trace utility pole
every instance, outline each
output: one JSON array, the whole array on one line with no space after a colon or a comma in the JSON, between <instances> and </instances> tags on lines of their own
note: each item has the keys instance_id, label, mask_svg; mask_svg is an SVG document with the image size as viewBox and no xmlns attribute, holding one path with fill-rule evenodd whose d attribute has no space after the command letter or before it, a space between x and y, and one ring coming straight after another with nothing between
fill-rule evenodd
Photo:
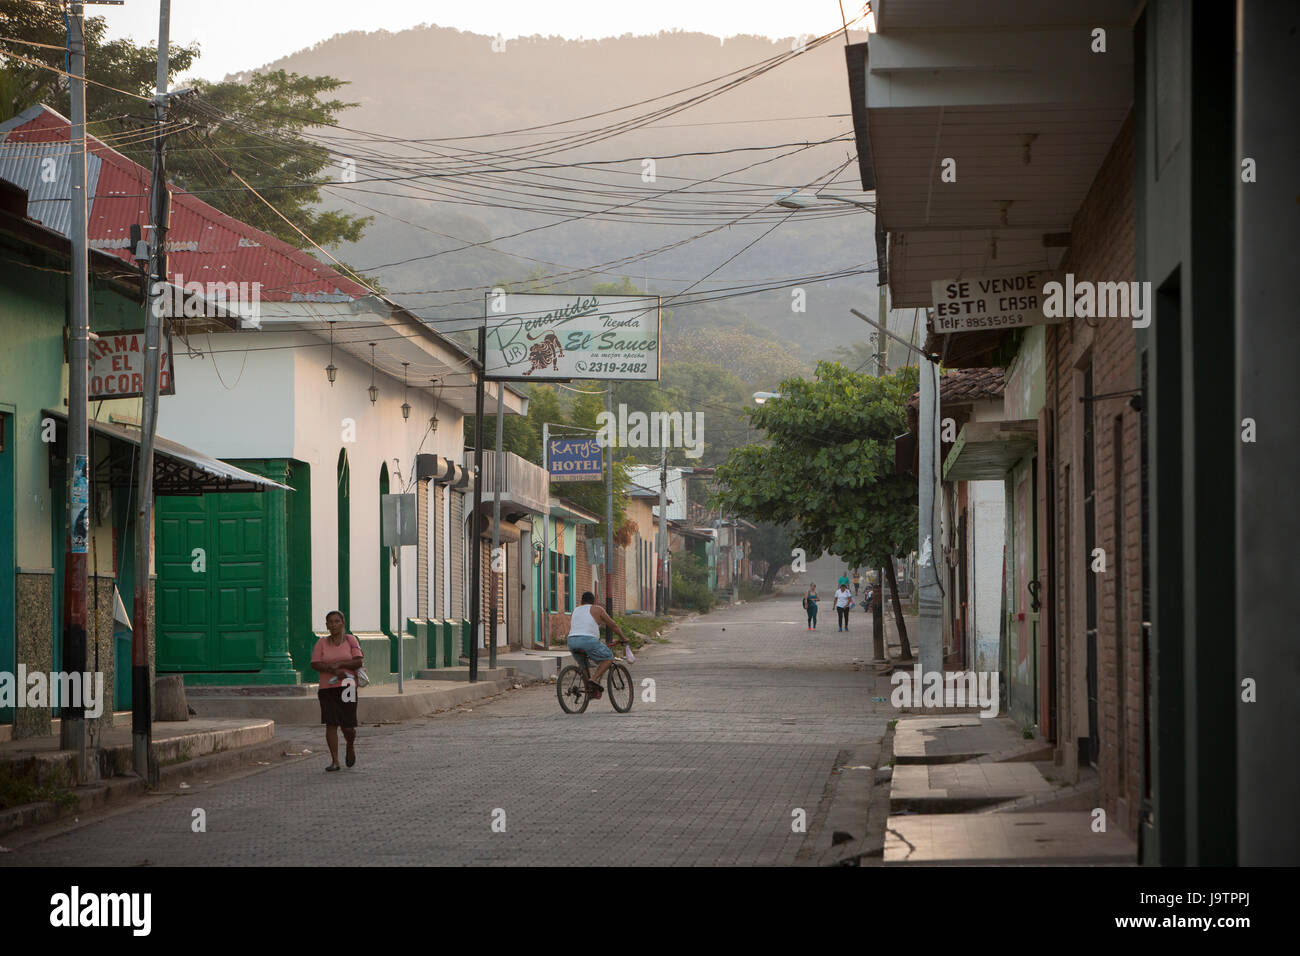
<instances>
[{"instance_id":1,"label":"utility pole","mask_svg":"<svg viewBox=\"0 0 1300 956\"><path fill-rule=\"evenodd\" d=\"M549 423L544 422L542 428L543 466L547 474L545 511L543 515L543 537L541 587L541 601L543 624L543 643L546 648L550 647L550 628L549 624L551 611L549 597L551 548L549 504L550 498Z\"/></svg>"},{"instance_id":2,"label":"utility pole","mask_svg":"<svg viewBox=\"0 0 1300 956\"><path fill-rule=\"evenodd\" d=\"M86 170L85 54L83 30L84 10L82 3L72 3L69 20L69 42L72 139L70 145L72 223L71 228L71 306L69 350L68 421L66 439L68 522L65 556L62 671L82 675L86 666L87 541L93 532L89 505L88 434L88 264ZM60 748L75 752L82 775L86 773L84 694L70 701L61 700Z\"/></svg>"},{"instance_id":3,"label":"utility pole","mask_svg":"<svg viewBox=\"0 0 1300 956\"><path fill-rule=\"evenodd\" d=\"M937 566L940 559L940 539L936 511L937 487L937 457L939 450L939 393L937 385L938 366L927 356L921 356L919 363L920 380L918 497L919 501L918 568L919 611L918 632L918 656L921 673L942 672L942 623Z\"/></svg>"},{"instance_id":4,"label":"utility pole","mask_svg":"<svg viewBox=\"0 0 1300 956\"><path fill-rule=\"evenodd\" d=\"M657 564L658 568L656 594L656 616L664 616L667 610L666 605L667 596L664 577L666 572L667 538L666 525L667 521L666 504L667 464L667 445L661 448L660 488L659 499L659 524L656 537Z\"/></svg>"},{"instance_id":5,"label":"utility pole","mask_svg":"<svg viewBox=\"0 0 1300 956\"><path fill-rule=\"evenodd\" d=\"M605 465L606 496L605 573L605 599L606 611L612 619L614 614L613 585L613 566L614 560L613 539L613 471L614 467L613 444L611 444ZM605 409L607 413L607 421L612 421L612 398L613 382L606 382ZM608 627L605 632L607 641L612 636Z\"/></svg>"},{"instance_id":6,"label":"utility pole","mask_svg":"<svg viewBox=\"0 0 1300 956\"><path fill-rule=\"evenodd\" d=\"M166 185L165 154L165 129L167 110L170 0L160 0L157 76L156 74L154 157L151 177L150 296L145 319L144 393L142 400L141 443L137 508L132 660L133 765L137 774L154 782L157 768L150 765L152 688L149 681L149 608L152 523L154 451L160 371L161 310L168 273L165 246L169 214L169 195Z\"/></svg>"},{"instance_id":7,"label":"utility pole","mask_svg":"<svg viewBox=\"0 0 1300 956\"><path fill-rule=\"evenodd\" d=\"M480 513L482 501L482 468L483 420L486 366L486 318L479 330L478 343L478 369L475 398L475 438L473 506L471 524L471 559L470 646L468 650L471 683L477 682L477 646L481 616L481 537L479 529Z\"/></svg>"},{"instance_id":8,"label":"utility pole","mask_svg":"<svg viewBox=\"0 0 1300 956\"><path fill-rule=\"evenodd\" d=\"M491 570L493 585L490 606L489 643L489 667L494 670L497 665L497 640L498 590L504 576L504 556L501 557L503 571L500 578L496 569L499 558L501 496L505 466L503 459L503 438L504 384L498 381L497 389L496 432L494 471L493 531L491 556L492 564Z\"/></svg>"}]
</instances>

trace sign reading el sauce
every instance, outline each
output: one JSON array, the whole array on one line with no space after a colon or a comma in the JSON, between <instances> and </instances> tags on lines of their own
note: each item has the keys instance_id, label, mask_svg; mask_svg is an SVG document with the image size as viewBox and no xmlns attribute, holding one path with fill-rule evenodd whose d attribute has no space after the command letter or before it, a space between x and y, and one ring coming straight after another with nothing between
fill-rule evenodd
<instances>
[{"instance_id":1,"label":"sign reading el sauce","mask_svg":"<svg viewBox=\"0 0 1300 956\"><path fill-rule=\"evenodd\" d=\"M1044 270L1007 275L970 277L932 282L933 309L932 329L938 333L1009 328L1055 323L1061 320L1046 317L1043 312L1043 284L1050 279L1050 274Z\"/></svg>"},{"instance_id":2,"label":"sign reading el sauce","mask_svg":"<svg viewBox=\"0 0 1300 956\"><path fill-rule=\"evenodd\" d=\"M659 374L660 313L658 296L489 293L488 292L486 299L487 334L486 367L489 379L526 381L582 379L658 380Z\"/></svg>"},{"instance_id":3,"label":"sign reading el sauce","mask_svg":"<svg viewBox=\"0 0 1300 956\"><path fill-rule=\"evenodd\" d=\"M120 332L100 332L98 340L89 342L90 374L88 385L90 401L109 399L142 397L144 390L145 335L143 331L124 331ZM162 356L159 383L160 394L175 394L175 387L169 336L163 336L160 343Z\"/></svg>"}]
</instances>

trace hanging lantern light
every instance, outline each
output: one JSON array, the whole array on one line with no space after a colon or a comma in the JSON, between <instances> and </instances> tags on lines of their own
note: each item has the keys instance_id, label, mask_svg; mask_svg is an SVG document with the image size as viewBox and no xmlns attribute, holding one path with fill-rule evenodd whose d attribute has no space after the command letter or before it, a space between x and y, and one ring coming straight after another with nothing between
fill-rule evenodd
<instances>
[{"instance_id":1,"label":"hanging lantern light","mask_svg":"<svg viewBox=\"0 0 1300 956\"><path fill-rule=\"evenodd\" d=\"M404 390L404 400L401 409L403 420L409 420L411 407L408 401L409 389L407 381L407 368L410 362L403 362Z\"/></svg>"},{"instance_id":2,"label":"hanging lantern light","mask_svg":"<svg viewBox=\"0 0 1300 956\"><path fill-rule=\"evenodd\" d=\"M333 326L334 322L331 320L329 324L330 328L330 362L325 370L327 374L328 380L331 386L335 383L337 371L337 367L334 364L334 337Z\"/></svg>"},{"instance_id":3,"label":"hanging lantern light","mask_svg":"<svg viewBox=\"0 0 1300 956\"><path fill-rule=\"evenodd\" d=\"M433 388L437 383L438 379L431 379L431 393L434 397L434 413L429 422L429 432L436 432L438 425L437 410L438 404L436 394L434 394Z\"/></svg>"},{"instance_id":4,"label":"hanging lantern light","mask_svg":"<svg viewBox=\"0 0 1300 956\"><path fill-rule=\"evenodd\" d=\"M369 343L372 350L372 382L368 389L371 404L374 405L377 401L379 391L375 383L375 343Z\"/></svg>"}]
</instances>

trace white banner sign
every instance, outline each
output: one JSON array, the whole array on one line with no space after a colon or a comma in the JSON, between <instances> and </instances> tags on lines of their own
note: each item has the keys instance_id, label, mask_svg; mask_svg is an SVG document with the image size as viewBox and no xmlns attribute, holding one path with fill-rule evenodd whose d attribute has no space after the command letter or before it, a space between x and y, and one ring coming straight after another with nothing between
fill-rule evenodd
<instances>
[{"instance_id":1,"label":"white banner sign","mask_svg":"<svg viewBox=\"0 0 1300 956\"><path fill-rule=\"evenodd\" d=\"M933 309L932 331L942 333L1020 327L1055 323L1062 320L1045 317L1043 310L1043 286L1052 276L1046 270L998 276L978 276L932 282Z\"/></svg>"},{"instance_id":2,"label":"white banner sign","mask_svg":"<svg viewBox=\"0 0 1300 956\"><path fill-rule=\"evenodd\" d=\"M90 375L88 385L90 401L109 399L142 397L144 391L144 371L145 337L144 331L98 332L98 339L89 343ZM161 341L160 394L171 395L175 393L170 337L163 335Z\"/></svg>"},{"instance_id":3,"label":"white banner sign","mask_svg":"<svg viewBox=\"0 0 1300 956\"><path fill-rule=\"evenodd\" d=\"M659 374L660 315L658 296L571 294L523 294L495 292L486 295L487 334L486 367L489 379L531 381L579 379L658 380Z\"/></svg>"}]
</instances>

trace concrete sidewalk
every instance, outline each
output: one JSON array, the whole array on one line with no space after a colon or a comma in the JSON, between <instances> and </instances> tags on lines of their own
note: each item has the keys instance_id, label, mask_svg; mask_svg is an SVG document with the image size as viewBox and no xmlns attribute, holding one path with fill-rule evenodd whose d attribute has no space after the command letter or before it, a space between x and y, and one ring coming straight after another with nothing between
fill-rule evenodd
<instances>
[{"instance_id":1,"label":"concrete sidewalk","mask_svg":"<svg viewBox=\"0 0 1300 956\"><path fill-rule=\"evenodd\" d=\"M466 680L443 679L431 680L408 680L404 682L404 692L399 694L396 682L371 685L358 691L358 720L361 725L402 721L444 710L469 702L497 695L523 685L529 679L512 676L514 672L507 668L503 675L494 673L495 679L471 683ZM213 718L255 717L272 720L279 724L318 724L320 719L320 707L314 686L308 685L305 693L284 696L235 693L191 695L187 700L200 717Z\"/></svg>"},{"instance_id":2,"label":"concrete sidewalk","mask_svg":"<svg viewBox=\"0 0 1300 956\"><path fill-rule=\"evenodd\" d=\"M1054 775L1050 749L1040 740L1027 740L1009 717L985 718L968 714L948 714L941 716L901 717L895 729L893 770L884 857L885 865L991 865L1136 865L1136 845L1122 833L1094 831L1095 779L1067 788Z\"/></svg>"},{"instance_id":3,"label":"concrete sidewalk","mask_svg":"<svg viewBox=\"0 0 1300 956\"><path fill-rule=\"evenodd\" d=\"M25 781L36 800L0 809L0 835L25 827L49 822L72 813L82 813L148 791L147 781L133 773L133 744L128 712L122 724L105 729L101 738L88 748L86 766L80 766L75 752L61 749L58 734L0 742L0 771L15 784ZM185 781L197 773L212 774L237 768L249 762L266 761L276 751L275 723L264 719L199 719L178 722L156 722L152 729L151 758L159 769L159 786L189 786Z\"/></svg>"}]
</instances>

